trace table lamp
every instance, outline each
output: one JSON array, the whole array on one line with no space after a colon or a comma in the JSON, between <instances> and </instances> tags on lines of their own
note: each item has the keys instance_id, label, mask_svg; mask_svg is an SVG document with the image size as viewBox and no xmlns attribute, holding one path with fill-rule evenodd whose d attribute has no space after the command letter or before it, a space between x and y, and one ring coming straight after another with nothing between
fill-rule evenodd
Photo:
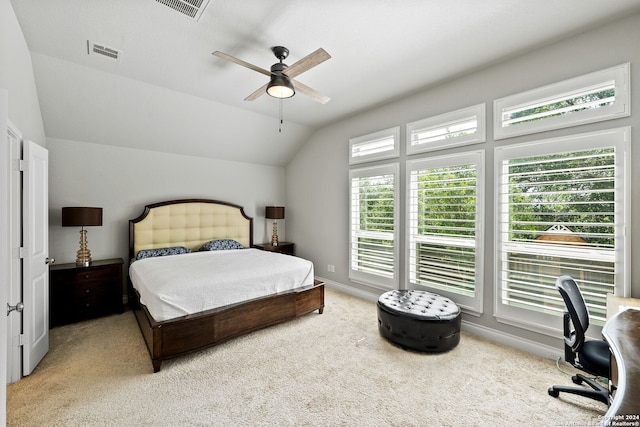
<instances>
[{"instance_id":1,"label":"table lamp","mask_svg":"<svg viewBox=\"0 0 640 427\"><path fill-rule=\"evenodd\" d=\"M273 219L273 232L271 240L271 246L278 246L277 223L277 219L285 219L285 207L272 206L268 206L264 209L267 211L265 215L267 219Z\"/></svg>"},{"instance_id":2,"label":"table lamp","mask_svg":"<svg viewBox=\"0 0 640 427\"><path fill-rule=\"evenodd\" d=\"M87 245L87 231L83 228L86 226L102 226L102 208L88 207L62 207L62 227L81 226L80 237L80 247L77 253L76 265L81 266L89 266L92 260L90 251Z\"/></svg>"}]
</instances>

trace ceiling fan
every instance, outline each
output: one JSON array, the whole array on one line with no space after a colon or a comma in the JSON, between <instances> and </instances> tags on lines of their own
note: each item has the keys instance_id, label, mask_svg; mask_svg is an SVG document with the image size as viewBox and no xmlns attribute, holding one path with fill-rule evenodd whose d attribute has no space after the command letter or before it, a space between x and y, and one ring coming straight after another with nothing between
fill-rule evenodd
<instances>
[{"instance_id":1,"label":"ceiling fan","mask_svg":"<svg viewBox=\"0 0 640 427\"><path fill-rule=\"evenodd\" d=\"M289 66L283 63L283 60L287 58L289 54L289 50L285 47L279 46L271 47L273 53L279 61L271 66L270 71L264 69L219 51L213 52L213 55L223 59L237 64L266 75L270 77L270 81L245 98L245 101L253 101L265 93L277 98L288 98L293 96L297 91L323 104L328 102L330 98L307 86L294 79L295 77L327 60L331 57L324 49L320 48L303 58Z\"/></svg>"}]
</instances>

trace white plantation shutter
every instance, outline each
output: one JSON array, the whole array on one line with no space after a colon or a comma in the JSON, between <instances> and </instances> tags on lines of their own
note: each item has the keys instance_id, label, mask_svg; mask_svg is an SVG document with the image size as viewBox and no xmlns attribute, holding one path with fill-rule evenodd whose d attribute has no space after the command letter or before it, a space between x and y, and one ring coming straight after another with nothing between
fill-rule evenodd
<instances>
[{"instance_id":1,"label":"white plantation shutter","mask_svg":"<svg viewBox=\"0 0 640 427\"><path fill-rule=\"evenodd\" d=\"M584 88L541 101L515 107L503 109L501 118L503 127L513 126L522 123L545 119L551 117L569 114L589 109L605 107L615 103L615 81L609 81L589 88Z\"/></svg>"},{"instance_id":2,"label":"white plantation shutter","mask_svg":"<svg viewBox=\"0 0 640 427\"><path fill-rule=\"evenodd\" d=\"M354 164L389 158L398 157L399 153L399 127L391 128L358 137L349 139L349 146L350 152L349 163Z\"/></svg>"},{"instance_id":3,"label":"white plantation shutter","mask_svg":"<svg viewBox=\"0 0 640 427\"><path fill-rule=\"evenodd\" d=\"M357 281L361 281L387 288L396 288L398 283L397 268L398 264L396 243L397 239L397 176L400 165L396 164L354 170L350 170L351 194L350 212L351 222L350 245L350 279Z\"/></svg>"},{"instance_id":4,"label":"white plantation shutter","mask_svg":"<svg viewBox=\"0 0 640 427\"><path fill-rule=\"evenodd\" d=\"M482 228L484 178L482 172L484 153L480 151L437 158L424 159L408 162L408 182L409 236L408 240L409 282L413 285L426 287L445 294L462 306L478 312L482 310L482 286L483 266L481 252L477 249L483 247Z\"/></svg>"},{"instance_id":5,"label":"white plantation shutter","mask_svg":"<svg viewBox=\"0 0 640 427\"><path fill-rule=\"evenodd\" d=\"M407 154L411 154L482 142L486 141L485 126L485 103L413 122L407 124Z\"/></svg>"},{"instance_id":6,"label":"white plantation shutter","mask_svg":"<svg viewBox=\"0 0 640 427\"><path fill-rule=\"evenodd\" d=\"M498 139L562 128L623 117L630 115L630 64L626 63L559 82L502 98L494 101L494 139Z\"/></svg>"},{"instance_id":7,"label":"white plantation shutter","mask_svg":"<svg viewBox=\"0 0 640 427\"><path fill-rule=\"evenodd\" d=\"M555 287L556 278L566 274L576 279L584 296L593 322L603 324L606 314L606 293L624 294L624 262L626 247L624 236L625 147L626 131L622 129L551 141L533 146L527 151L526 147L516 146L497 151L499 192L498 197L498 247L500 295L499 307L506 307L546 314L560 314L564 309L564 304Z\"/></svg>"}]
</instances>

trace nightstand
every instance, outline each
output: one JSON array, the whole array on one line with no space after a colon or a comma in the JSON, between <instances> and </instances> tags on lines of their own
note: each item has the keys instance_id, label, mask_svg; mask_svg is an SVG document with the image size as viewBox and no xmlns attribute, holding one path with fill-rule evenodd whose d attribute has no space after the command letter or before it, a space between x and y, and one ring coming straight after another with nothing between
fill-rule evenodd
<instances>
[{"instance_id":1,"label":"nightstand","mask_svg":"<svg viewBox=\"0 0 640 427\"><path fill-rule=\"evenodd\" d=\"M123 261L120 257L115 259L93 261L89 267L78 266L74 263L64 264L55 264L50 267L49 293L50 297L50 327L57 326L115 313L123 313L122 295L123 291Z\"/></svg>"},{"instance_id":2,"label":"nightstand","mask_svg":"<svg viewBox=\"0 0 640 427\"><path fill-rule=\"evenodd\" d=\"M256 244L254 247L262 250L282 253L290 255L294 255L294 243L286 242L279 242L278 246L273 246L269 243Z\"/></svg>"}]
</instances>

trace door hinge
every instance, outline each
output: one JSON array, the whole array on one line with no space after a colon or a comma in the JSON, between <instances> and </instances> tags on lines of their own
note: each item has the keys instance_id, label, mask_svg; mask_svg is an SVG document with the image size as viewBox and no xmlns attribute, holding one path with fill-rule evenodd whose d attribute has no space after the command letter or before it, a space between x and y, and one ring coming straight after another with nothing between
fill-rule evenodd
<instances>
[{"instance_id":1,"label":"door hinge","mask_svg":"<svg viewBox=\"0 0 640 427\"><path fill-rule=\"evenodd\" d=\"M19 247L18 250L18 255L19 259L23 259L24 257L24 247Z\"/></svg>"},{"instance_id":2,"label":"door hinge","mask_svg":"<svg viewBox=\"0 0 640 427\"><path fill-rule=\"evenodd\" d=\"M20 159L20 160L17 161L17 167L18 171L25 171L25 160Z\"/></svg>"},{"instance_id":3,"label":"door hinge","mask_svg":"<svg viewBox=\"0 0 640 427\"><path fill-rule=\"evenodd\" d=\"M24 346L24 334L20 334L18 337L18 346Z\"/></svg>"}]
</instances>

